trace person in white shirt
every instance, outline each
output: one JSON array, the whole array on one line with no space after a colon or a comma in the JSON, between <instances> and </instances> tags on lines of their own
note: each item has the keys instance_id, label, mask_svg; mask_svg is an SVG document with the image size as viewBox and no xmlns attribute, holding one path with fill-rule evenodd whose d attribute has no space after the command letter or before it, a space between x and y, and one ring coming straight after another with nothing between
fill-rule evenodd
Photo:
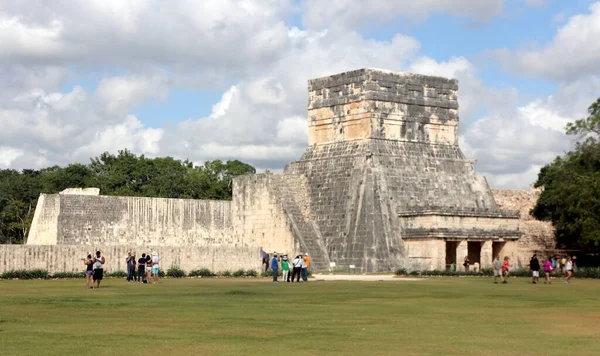
<instances>
[{"instance_id":1,"label":"person in white shirt","mask_svg":"<svg viewBox=\"0 0 600 356\"><path fill-rule=\"evenodd\" d=\"M159 264L160 258L157 252L153 251L152 254L152 275L153 281L154 283L158 283L159 275L158 277L159 271Z\"/></svg>"},{"instance_id":2,"label":"person in white shirt","mask_svg":"<svg viewBox=\"0 0 600 356\"><path fill-rule=\"evenodd\" d=\"M565 284L569 284L571 280L573 275L574 267L575 262L574 261L575 257L571 256L568 259L567 263L566 261L566 271L567 275L565 279Z\"/></svg>"},{"instance_id":3,"label":"person in white shirt","mask_svg":"<svg viewBox=\"0 0 600 356\"><path fill-rule=\"evenodd\" d=\"M296 282L300 282L300 276L302 268L302 260L301 256L297 255L293 262L292 284L294 281L295 276L297 278Z\"/></svg>"}]
</instances>

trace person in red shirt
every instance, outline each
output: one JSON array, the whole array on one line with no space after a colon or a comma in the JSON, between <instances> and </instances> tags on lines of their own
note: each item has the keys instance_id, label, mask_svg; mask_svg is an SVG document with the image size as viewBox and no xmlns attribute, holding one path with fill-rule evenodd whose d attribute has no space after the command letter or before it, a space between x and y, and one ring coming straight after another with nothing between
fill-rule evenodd
<instances>
[{"instance_id":1,"label":"person in red shirt","mask_svg":"<svg viewBox=\"0 0 600 356\"><path fill-rule=\"evenodd\" d=\"M506 256L505 255L502 267L502 270L504 277L503 283L506 284L509 276L509 269L510 267L509 258Z\"/></svg>"}]
</instances>

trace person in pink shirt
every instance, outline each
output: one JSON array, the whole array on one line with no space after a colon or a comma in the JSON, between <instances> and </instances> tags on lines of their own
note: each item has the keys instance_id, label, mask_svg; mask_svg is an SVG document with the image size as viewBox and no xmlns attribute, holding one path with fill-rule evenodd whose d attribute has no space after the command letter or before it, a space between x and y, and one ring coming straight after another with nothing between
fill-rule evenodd
<instances>
[{"instance_id":1,"label":"person in pink shirt","mask_svg":"<svg viewBox=\"0 0 600 356\"><path fill-rule=\"evenodd\" d=\"M551 284L550 275L553 269L553 268L550 256L548 258L544 260L543 264L543 268L545 273L545 280L544 284Z\"/></svg>"}]
</instances>

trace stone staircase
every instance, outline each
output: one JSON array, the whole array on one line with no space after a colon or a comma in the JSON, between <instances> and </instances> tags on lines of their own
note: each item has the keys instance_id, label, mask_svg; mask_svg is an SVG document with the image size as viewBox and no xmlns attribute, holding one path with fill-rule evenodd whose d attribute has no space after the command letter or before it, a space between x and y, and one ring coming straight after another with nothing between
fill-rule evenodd
<instances>
[{"instance_id":1,"label":"stone staircase","mask_svg":"<svg viewBox=\"0 0 600 356\"><path fill-rule=\"evenodd\" d=\"M274 189L277 199L288 216L292 225L293 233L300 245L300 252L307 252L311 258L311 267L316 270L325 270L329 268L329 258L317 225L310 217L309 200L309 192L307 182L305 177L297 175L284 175L277 178L276 185Z\"/></svg>"}]
</instances>

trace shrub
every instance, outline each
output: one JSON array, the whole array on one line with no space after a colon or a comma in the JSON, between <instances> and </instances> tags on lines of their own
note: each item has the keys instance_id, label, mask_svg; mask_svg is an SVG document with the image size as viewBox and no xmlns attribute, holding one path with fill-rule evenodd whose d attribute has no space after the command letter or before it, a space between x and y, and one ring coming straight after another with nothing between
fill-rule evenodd
<instances>
[{"instance_id":1,"label":"shrub","mask_svg":"<svg viewBox=\"0 0 600 356\"><path fill-rule=\"evenodd\" d=\"M245 276L250 277L256 277L258 276L258 272L255 270L247 270Z\"/></svg>"},{"instance_id":2,"label":"shrub","mask_svg":"<svg viewBox=\"0 0 600 356\"><path fill-rule=\"evenodd\" d=\"M190 278L191 277L211 277L215 276L215 273L206 268L202 268L204 269L194 270L189 273Z\"/></svg>"},{"instance_id":3,"label":"shrub","mask_svg":"<svg viewBox=\"0 0 600 356\"><path fill-rule=\"evenodd\" d=\"M220 274L224 277L231 277L232 275L233 274L229 271L225 271Z\"/></svg>"},{"instance_id":4,"label":"shrub","mask_svg":"<svg viewBox=\"0 0 600 356\"><path fill-rule=\"evenodd\" d=\"M121 270L119 270L109 273L106 274L107 277L120 278L125 278L127 277L127 273Z\"/></svg>"},{"instance_id":5,"label":"shrub","mask_svg":"<svg viewBox=\"0 0 600 356\"><path fill-rule=\"evenodd\" d=\"M578 267L576 272L574 273L574 277L579 278L600 278L600 267Z\"/></svg>"},{"instance_id":6,"label":"shrub","mask_svg":"<svg viewBox=\"0 0 600 356\"><path fill-rule=\"evenodd\" d=\"M159 271L158 275L160 278L164 278L166 275L166 274L163 270L159 269Z\"/></svg>"},{"instance_id":7,"label":"shrub","mask_svg":"<svg viewBox=\"0 0 600 356\"><path fill-rule=\"evenodd\" d=\"M273 275L273 270L271 269L268 270L261 273L262 278L263 277L272 277ZM282 276L282 270L280 269L278 269L278 276Z\"/></svg>"},{"instance_id":8,"label":"shrub","mask_svg":"<svg viewBox=\"0 0 600 356\"><path fill-rule=\"evenodd\" d=\"M62 279L73 278L77 279L80 278L84 278L85 276L85 272L55 272L54 274L53 272L52 278Z\"/></svg>"},{"instance_id":9,"label":"shrub","mask_svg":"<svg viewBox=\"0 0 600 356\"><path fill-rule=\"evenodd\" d=\"M177 266L171 266L168 270L166 275L169 277L176 278L182 278L186 276L186 272L181 269Z\"/></svg>"},{"instance_id":10,"label":"shrub","mask_svg":"<svg viewBox=\"0 0 600 356\"><path fill-rule=\"evenodd\" d=\"M398 275L406 275L408 274L407 270L403 268L400 268L396 270L395 274Z\"/></svg>"},{"instance_id":11,"label":"shrub","mask_svg":"<svg viewBox=\"0 0 600 356\"><path fill-rule=\"evenodd\" d=\"M245 276L245 272L246 273L244 269L240 269L232 273L233 277L241 277Z\"/></svg>"},{"instance_id":12,"label":"shrub","mask_svg":"<svg viewBox=\"0 0 600 356\"><path fill-rule=\"evenodd\" d=\"M4 272L0 277L0 278L5 279L46 279L50 277L48 271L41 269L34 269L32 270L13 270Z\"/></svg>"}]
</instances>

